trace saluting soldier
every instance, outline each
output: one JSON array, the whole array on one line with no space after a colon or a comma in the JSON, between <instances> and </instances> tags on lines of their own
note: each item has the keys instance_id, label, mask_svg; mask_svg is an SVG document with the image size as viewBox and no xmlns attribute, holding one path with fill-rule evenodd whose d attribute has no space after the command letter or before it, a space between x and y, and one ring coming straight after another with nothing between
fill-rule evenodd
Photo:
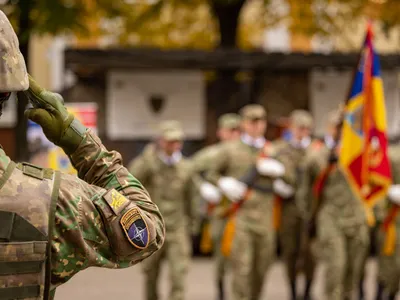
<instances>
[{"instance_id":1,"label":"saluting soldier","mask_svg":"<svg viewBox=\"0 0 400 300\"><path fill-rule=\"evenodd\" d=\"M275 142L276 154L276 158L285 164L285 177L290 179L290 182L285 182L281 179L277 179L274 183L274 190L277 195L275 202L275 226L278 231L281 245L283 259L286 266L286 270L289 281L291 294L291 299L297 299L296 282L297 264L300 254L300 246L304 228L300 212L296 204L295 197L296 190L301 177L301 164L307 152L318 150L323 144L318 141L312 141L311 134L313 127L313 118L309 112L302 110L294 110L290 116L290 130L291 134L289 140L279 140ZM315 264L310 252L303 259L307 259L304 263L306 282L304 299L309 299Z\"/></svg>"},{"instance_id":2,"label":"saluting soldier","mask_svg":"<svg viewBox=\"0 0 400 300\"><path fill-rule=\"evenodd\" d=\"M329 118L331 137L331 143L326 144L320 151L314 152L306 159L306 163L299 192L298 202L303 212L310 218L313 211L317 208L318 213L315 220L315 224L320 259L326 265L325 274L325 292L328 300L336 300L351 299L353 293L360 280L363 263L369 247L369 229L365 209L363 204L352 191L341 169L337 167L338 153L337 133L339 134L338 126L341 122L341 115L339 111L332 113ZM317 195L312 191L317 182L319 187Z\"/></svg>"},{"instance_id":3,"label":"saluting soldier","mask_svg":"<svg viewBox=\"0 0 400 300\"><path fill-rule=\"evenodd\" d=\"M60 95L42 89L32 78L28 79L24 60L19 50L18 39L6 16L0 10L0 115L4 103L9 100L11 93L25 90L34 108L26 112L27 117L41 126L46 137L65 151L78 173L78 177L24 163L16 164L0 148L0 299L53 299L56 288L70 279L80 271L93 266L113 269L130 267L148 257L162 246L165 234L163 220L157 207L150 199L149 195L140 182L128 172L122 164L121 155L115 151L108 151L95 134L86 128L68 112Z\"/></svg>"},{"instance_id":4,"label":"saluting soldier","mask_svg":"<svg viewBox=\"0 0 400 300\"><path fill-rule=\"evenodd\" d=\"M160 133L155 145L138 157L130 164L130 168L137 178L146 184L148 190L153 200L158 206L164 217L166 228L166 241L160 251L155 254L142 264L145 276L145 282L146 300L158 300L158 295L157 285L162 261L166 258L169 267L171 290L168 300L181 300L185 298L185 282L191 255L191 246L190 239L192 222L196 216L191 203L191 195L192 175L190 163L183 156L181 151L184 135L181 124L175 121L164 121L160 126Z\"/></svg>"},{"instance_id":5,"label":"saluting soldier","mask_svg":"<svg viewBox=\"0 0 400 300\"><path fill-rule=\"evenodd\" d=\"M272 153L271 145L265 140L264 136L267 125L266 112L262 105L252 104L242 108L240 112L242 119L241 127L243 132L239 140L225 143L220 149L214 163L207 174L207 179L216 186L234 203L240 206L236 213L235 220L236 225L231 255L233 280L232 284L233 300L255 300L260 299L265 275L275 256L275 235L272 222L273 193L272 188L273 179L283 174L284 168L282 164L271 158L262 160L262 163L257 164L261 151Z\"/></svg>"},{"instance_id":6,"label":"saluting soldier","mask_svg":"<svg viewBox=\"0 0 400 300\"><path fill-rule=\"evenodd\" d=\"M240 115L232 113L228 113L221 116L218 120L218 126L217 135L220 142L204 148L196 153L192 158L192 162L194 166L194 170L200 177L198 181L200 195L204 201L208 204L209 212L211 220L211 227L215 261L216 267L216 275L215 275L219 300L225 299L224 282L224 277L226 272L228 260L221 252L221 242L227 219L223 214L228 208L230 201L224 197L216 186L204 180L204 175L211 167L215 163L219 149L226 142L233 141L240 138Z\"/></svg>"}]
</instances>

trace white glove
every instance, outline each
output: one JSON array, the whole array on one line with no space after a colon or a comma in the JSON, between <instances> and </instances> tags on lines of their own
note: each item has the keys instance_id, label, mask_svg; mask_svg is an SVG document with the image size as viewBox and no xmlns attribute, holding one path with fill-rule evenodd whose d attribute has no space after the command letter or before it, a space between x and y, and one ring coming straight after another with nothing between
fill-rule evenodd
<instances>
[{"instance_id":1,"label":"white glove","mask_svg":"<svg viewBox=\"0 0 400 300\"><path fill-rule=\"evenodd\" d=\"M283 176L285 172L285 168L283 164L276 160L271 158L264 158L262 159L258 159L256 166L258 173L264 176L274 177L275 178Z\"/></svg>"},{"instance_id":2,"label":"white glove","mask_svg":"<svg viewBox=\"0 0 400 300\"><path fill-rule=\"evenodd\" d=\"M393 185L389 188L388 195L388 196L391 202L395 203L400 205L400 185Z\"/></svg>"},{"instance_id":3,"label":"white glove","mask_svg":"<svg viewBox=\"0 0 400 300\"><path fill-rule=\"evenodd\" d=\"M226 195L231 201L236 202L237 202L243 198L245 194L247 189L247 185L245 183L241 182L236 179L232 177L223 177L219 179L218 183L218 187L220 188L224 195Z\"/></svg>"},{"instance_id":4,"label":"white glove","mask_svg":"<svg viewBox=\"0 0 400 300\"><path fill-rule=\"evenodd\" d=\"M201 184L199 191L202 198L209 203L214 204L218 204L221 200L221 194L217 187L207 182L205 182Z\"/></svg>"},{"instance_id":5,"label":"white glove","mask_svg":"<svg viewBox=\"0 0 400 300\"><path fill-rule=\"evenodd\" d=\"M293 196L295 191L294 191L293 187L285 182L281 179L278 179L273 182L273 189L276 194L285 199Z\"/></svg>"}]
</instances>

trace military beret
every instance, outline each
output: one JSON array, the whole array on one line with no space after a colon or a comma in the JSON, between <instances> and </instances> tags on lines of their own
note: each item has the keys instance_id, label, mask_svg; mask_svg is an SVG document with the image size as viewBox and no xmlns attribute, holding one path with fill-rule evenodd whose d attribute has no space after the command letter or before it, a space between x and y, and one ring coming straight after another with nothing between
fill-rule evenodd
<instances>
[{"instance_id":1,"label":"military beret","mask_svg":"<svg viewBox=\"0 0 400 300\"><path fill-rule=\"evenodd\" d=\"M232 113L228 113L223 115L218 119L218 127L221 128L226 128L228 129L235 128L239 127L241 119L239 115L237 114Z\"/></svg>"},{"instance_id":2,"label":"military beret","mask_svg":"<svg viewBox=\"0 0 400 300\"><path fill-rule=\"evenodd\" d=\"M259 104L250 104L245 106L240 110L240 114L243 119L252 119L250 120L259 119L266 119L267 115L265 108L261 105Z\"/></svg>"}]
</instances>

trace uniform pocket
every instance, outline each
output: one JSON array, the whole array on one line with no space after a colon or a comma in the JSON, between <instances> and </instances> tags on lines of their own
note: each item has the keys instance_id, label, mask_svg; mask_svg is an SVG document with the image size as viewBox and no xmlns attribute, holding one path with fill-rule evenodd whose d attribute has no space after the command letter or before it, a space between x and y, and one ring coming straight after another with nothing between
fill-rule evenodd
<instances>
[{"instance_id":1,"label":"uniform pocket","mask_svg":"<svg viewBox=\"0 0 400 300\"><path fill-rule=\"evenodd\" d=\"M20 242L0 243L0 288L8 291L11 287L15 296L25 294L34 297L38 297L43 294L44 284L44 270L46 255L47 242Z\"/></svg>"}]
</instances>

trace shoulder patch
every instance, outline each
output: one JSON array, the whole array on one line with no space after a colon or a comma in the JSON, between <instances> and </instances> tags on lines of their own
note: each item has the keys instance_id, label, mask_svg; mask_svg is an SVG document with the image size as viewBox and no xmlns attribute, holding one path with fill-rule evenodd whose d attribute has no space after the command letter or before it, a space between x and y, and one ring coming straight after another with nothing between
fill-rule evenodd
<instances>
[{"instance_id":1,"label":"shoulder patch","mask_svg":"<svg viewBox=\"0 0 400 300\"><path fill-rule=\"evenodd\" d=\"M143 219L141 214L137 208L132 208L126 212L121 218L120 223L125 233L128 238L130 243L134 246L139 249L143 249L147 248L149 241L149 230L145 220Z\"/></svg>"},{"instance_id":2,"label":"shoulder patch","mask_svg":"<svg viewBox=\"0 0 400 300\"><path fill-rule=\"evenodd\" d=\"M119 215L126 207L130 202L128 199L116 190L112 189L106 193L103 197L109 205L115 215Z\"/></svg>"}]
</instances>

